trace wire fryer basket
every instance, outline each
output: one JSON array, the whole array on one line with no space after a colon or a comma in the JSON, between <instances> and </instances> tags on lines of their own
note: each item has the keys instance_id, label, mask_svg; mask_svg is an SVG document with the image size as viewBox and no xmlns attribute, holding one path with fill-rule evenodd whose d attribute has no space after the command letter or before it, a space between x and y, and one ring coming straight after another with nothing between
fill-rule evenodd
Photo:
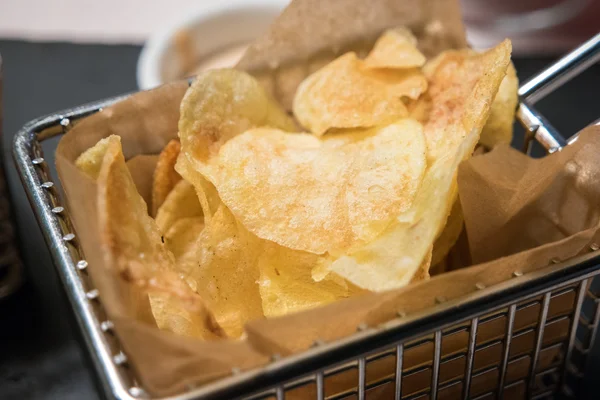
<instances>
[{"instance_id":1,"label":"wire fryer basket","mask_svg":"<svg viewBox=\"0 0 600 400\"><path fill-rule=\"evenodd\" d=\"M316 342L309 351L283 358L273 355L271 364L244 372L234 369L228 377L186 391L171 398L182 399L242 398L255 399L271 398L364 399L375 393L379 398L428 399L540 398L577 395L576 389L589 361L588 355L594 345L600 314L600 244L590 243L589 253L551 265L541 271L526 273L514 270L513 279L491 287L476 283L471 294L457 299L438 298L436 304L426 311L409 315L399 311L397 319L373 328L362 324L354 335L331 343ZM119 97L79 107L30 122L15 136L13 151L17 167L90 352L100 380L108 396L119 399L149 398L148 393L139 385L102 306L101 296L93 286L86 271L88 266L65 208L60 203L59 190L52 180L49 164L44 158L42 142L63 134L81 119L123 98ZM557 151L576 140L576 135L567 142L533 106L536 102L600 59L600 33L521 86L517 117L526 129L525 151L529 151L534 138L549 152ZM346 391L331 392L332 383L341 380L353 382Z\"/></svg>"}]
</instances>

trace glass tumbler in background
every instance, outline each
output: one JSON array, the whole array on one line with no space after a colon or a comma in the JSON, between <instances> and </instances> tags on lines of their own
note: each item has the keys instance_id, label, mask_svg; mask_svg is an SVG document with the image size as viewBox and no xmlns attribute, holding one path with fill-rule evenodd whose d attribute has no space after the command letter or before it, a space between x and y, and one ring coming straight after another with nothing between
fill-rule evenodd
<instances>
[{"instance_id":1,"label":"glass tumbler in background","mask_svg":"<svg viewBox=\"0 0 600 400\"><path fill-rule=\"evenodd\" d=\"M13 217L10 204L10 199L6 177L4 173L4 153L2 149L0 152L0 301L16 291L21 285L23 278L23 272L18 250L15 240L15 230ZM3 121L2 82L3 78L2 67L2 59L0 54L0 151L2 146L2 129Z\"/></svg>"}]
</instances>

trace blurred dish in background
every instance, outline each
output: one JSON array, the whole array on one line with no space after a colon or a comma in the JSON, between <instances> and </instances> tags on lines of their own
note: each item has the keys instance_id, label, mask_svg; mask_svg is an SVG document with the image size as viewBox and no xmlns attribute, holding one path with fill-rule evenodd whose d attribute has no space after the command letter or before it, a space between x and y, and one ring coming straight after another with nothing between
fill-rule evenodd
<instances>
[{"instance_id":1,"label":"blurred dish in background","mask_svg":"<svg viewBox=\"0 0 600 400\"><path fill-rule=\"evenodd\" d=\"M513 54L522 55L548 55L561 54L573 48L597 33L600 28L600 1L596 0L501 0L492 1L484 0L461 0L468 38L474 48L489 48L508 36L512 40L513 48Z\"/></svg>"},{"instance_id":2,"label":"blurred dish in background","mask_svg":"<svg viewBox=\"0 0 600 400\"><path fill-rule=\"evenodd\" d=\"M183 76L191 76L196 75L204 70L229 67L234 65L240 60L248 45L245 43L226 46L202 57L196 54L196 43L197 39L194 37L193 33L187 30L177 32L174 38L173 43Z\"/></svg>"},{"instance_id":3,"label":"blurred dish in background","mask_svg":"<svg viewBox=\"0 0 600 400\"><path fill-rule=\"evenodd\" d=\"M137 81L140 89L149 89L164 83L196 74L207 69L234 66L241 57L248 43L266 31L271 22L289 2L289 0L229 0L216 3L205 4L195 12L189 12L180 20L153 35L146 43L139 57L137 68ZM508 36L513 41L513 53L517 55L549 55L560 54L574 47L596 33L600 25L600 1L596 0L461 0L470 43L477 49L490 48Z\"/></svg>"},{"instance_id":4,"label":"blurred dish in background","mask_svg":"<svg viewBox=\"0 0 600 400\"><path fill-rule=\"evenodd\" d=\"M234 66L241 57L247 45L258 36L266 31L271 22L289 2L289 0L229 0L213 4L206 4L195 12L186 14L184 18L152 36L145 45L138 60L137 71L137 81L140 89L149 89L164 83L190 76L207 69Z\"/></svg>"}]
</instances>

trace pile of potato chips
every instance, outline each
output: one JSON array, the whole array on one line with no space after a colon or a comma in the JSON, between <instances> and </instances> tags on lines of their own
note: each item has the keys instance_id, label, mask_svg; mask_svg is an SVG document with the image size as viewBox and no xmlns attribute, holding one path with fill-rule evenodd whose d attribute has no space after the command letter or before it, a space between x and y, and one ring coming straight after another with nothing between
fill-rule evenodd
<instances>
[{"instance_id":1,"label":"pile of potato chips","mask_svg":"<svg viewBox=\"0 0 600 400\"><path fill-rule=\"evenodd\" d=\"M154 176L150 205L145 202L137 189L124 158L119 136L107 137L79 157L76 166L98 182L99 223L106 260L124 279L146 290L159 328L207 340L222 337L241 338L246 321L296 312L369 291L385 291L428 278L430 265L442 261L462 230L462 214L457 195L456 173L460 162L471 156L478 142L487 147L510 142L517 97L517 78L510 61L511 46L509 40L482 54L469 50L447 51L428 61L421 53L411 32L401 27L384 33L364 60L350 51L306 78L297 90L291 117L265 91L251 75L232 69L210 70L197 77L181 103L178 140L170 141L159 156Z\"/></svg>"}]
</instances>

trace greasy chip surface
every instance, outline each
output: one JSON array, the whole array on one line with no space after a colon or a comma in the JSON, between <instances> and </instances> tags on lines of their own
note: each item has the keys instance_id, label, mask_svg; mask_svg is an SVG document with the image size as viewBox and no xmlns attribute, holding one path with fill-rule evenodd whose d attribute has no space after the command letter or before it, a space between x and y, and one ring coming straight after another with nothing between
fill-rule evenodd
<instances>
[{"instance_id":1,"label":"greasy chip surface","mask_svg":"<svg viewBox=\"0 0 600 400\"><path fill-rule=\"evenodd\" d=\"M379 81L384 82L391 94L398 97L405 97L409 99L417 99L426 91L428 86L427 79L420 69L415 68L401 70L383 69L369 70L364 72L369 76L375 78Z\"/></svg>"},{"instance_id":2,"label":"greasy chip surface","mask_svg":"<svg viewBox=\"0 0 600 400\"><path fill-rule=\"evenodd\" d=\"M233 137L255 127L266 126L291 131L295 129L295 123L276 102L265 91L255 79L246 73L231 69L220 69L206 71L197 77L184 96L180 108L179 133L182 149L187 155L194 168L201 171L203 163L212 155L217 154L221 145Z\"/></svg>"},{"instance_id":3,"label":"greasy chip surface","mask_svg":"<svg viewBox=\"0 0 600 400\"><path fill-rule=\"evenodd\" d=\"M173 249L179 254L178 263L179 269L189 276L196 290L207 303L219 324L230 337L239 337L243 334L244 324L248 321L263 317L262 305L258 285L259 273L257 261L262 248L262 242L243 227L235 218L231 212L222 202L214 186L194 169L183 151L176 164L176 170L193 184L202 209L204 226L196 242L180 251ZM181 223L177 222L171 230Z\"/></svg>"},{"instance_id":4,"label":"greasy chip surface","mask_svg":"<svg viewBox=\"0 0 600 400\"><path fill-rule=\"evenodd\" d=\"M215 187L200 174L192 169L183 154L178 160L177 171L193 180L203 208L205 227L198 242L198 255L188 252L189 246L184 246L186 250L173 249L174 253L182 255L177 259L181 270L189 274L194 281L194 286L207 301L219 322L230 336L237 337L242 333L245 322L263 316L275 316L299 311L328 303L336 299L358 293L359 289L330 274L329 279L324 283L313 281L310 276L312 265L321 256L294 250L260 239L243 227L221 201ZM172 226L171 231L185 222L184 218Z\"/></svg>"},{"instance_id":5,"label":"greasy chip surface","mask_svg":"<svg viewBox=\"0 0 600 400\"><path fill-rule=\"evenodd\" d=\"M457 198L453 206L444 228L440 235L436 240L433 246L433 252L431 264L435 265L442 261L457 241L463 228L464 220L460 202Z\"/></svg>"},{"instance_id":6,"label":"greasy chip surface","mask_svg":"<svg viewBox=\"0 0 600 400\"><path fill-rule=\"evenodd\" d=\"M432 102L431 116L424 128L427 143L429 164L422 184L411 209L401 215L376 240L337 259L330 265L330 269L360 287L375 291L381 291L403 286L410 282L418 268L426 258L435 239L441 230L456 198L456 172L460 162L471 155L478 141L483 126L489 114L492 102L505 75L510 59L511 43L507 40L494 48L480 55L468 55L451 52L441 55L435 67L429 71L430 91Z\"/></svg>"},{"instance_id":7,"label":"greasy chip surface","mask_svg":"<svg viewBox=\"0 0 600 400\"><path fill-rule=\"evenodd\" d=\"M199 217L203 216L202 208L195 189L193 185L186 181L180 180L171 191L164 202L158 210L156 217L156 224L164 235L180 218Z\"/></svg>"},{"instance_id":8,"label":"greasy chip surface","mask_svg":"<svg viewBox=\"0 0 600 400\"><path fill-rule=\"evenodd\" d=\"M319 256L305 252L292 250L272 243L267 243L259 258L259 269L260 273L259 284L263 310L266 317L275 317L297 312L321 306L341 298L349 297L352 293L348 285L342 280L325 279L316 283L311 276L311 268L317 261Z\"/></svg>"},{"instance_id":9,"label":"greasy chip surface","mask_svg":"<svg viewBox=\"0 0 600 400\"><path fill-rule=\"evenodd\" d=\"M197 291L197 282L193 279L192 274L195 268L198 268L198 263L199 241L204 229L204 219L201 217L185 217L177 220L164 235L164 241L166 246L173 255L175 260L176 269L179 274L194 291Z\"/></svg>"},{"instance_id":10,"label":"greasy chip surface","mask_svg":"<svg viewBox=\"0 0 600 400\"><path fill-rule=\"evenodd\" d=\"M431 102L431 98L428 92L426 92L415 101L410 101L407 106L409 113L409 117L414 119L420 122L420 123L425 124L428 122L430 115L432 106Z\"/></svg>"},{"instance_id":11,"label":"greasy chip surface","mask_svg":"<svg viewBox=\"0 0 600 400\"><path fill-rule=\"evenodd\" d=\"M95 145L84 152L76 159L75 164L77 168L93 179L97 179L99 173L102 166L103 158L107 151L110 145L115 146L116 141L120 142L120 138L115 136L109 136L111 137L104 138L99 141Z\"/></svg>"},{"instance_id":12,"label":"greasy chip surface","mask_svg":"<svg viewBox=\"0 0 600 400\"><path fill-rule=\"evenodd\" d=\"M228 141L206 171L206 177L214 183L224 203L247 229L258 236L290 248L318 254L346 249L359 243L365 243L375 238L395 216L410 208L425 171L425 144L421 125L414 120L406 119L382 128L327 136L321 139L309 134L292 134L276 130L260 128L251 130Z\"/></svg>"},{"instance_id":13,"label":"greasy chip surface","mask_svg":"<svg viewBox=\"0 0 600 400\"><path fill-rule=\"evenodd\" d=\"M159 154L158 161L153 175L152 196L152 216L156 216L159 208L163 203L168 195L177 183L181 180L181 176L174 169L176 161L180 151L180 144L178 140L171 140Z\"/></svg>"},{"instance_id":14,"label":"greasy chip surface","mask_svg":"<svg viewBox=\"0 0 600 400\"><path fill-rule=\"evenodd\" d=\"M164 240L167 247L171 252L175 258L176 262L187 255L195 252L197 246L196 242L197 242L204 228L204 219L201 217L184 217L176 221L164 235ZM182 271L189 275L189 271Z\"/></svg>"},{"instance_id":15,"label":"greasy chip surface","mask_svg":"<svg viewBox=\"0 0 600 400\"><path fill-rule=\"evenodd\" d=\"M193 167L186 154L181 153L177 161L175 168L181 176L185 177L186 181L192 184L195 189L198 200L200 204L202 213L204 217L204 221L205 225L210 225L213 216L221 205L221 200L213 184L208 181L204 176Z\"/></svg>"},{"instance_id":16,"label":"greasy chip surface","mask_svg":"<svg viewBox=\"0 0 600 400\"><path fill-rule=\"evenodd\" d=\"M159 327L181 334L207 339L223 336L222 331L200 297L181 279L175 270L173 257L162 242L159 231L151 217L147 213L146 204L138 193L124 160L119 137L113 135L89 153L102 160L97 176L98 190L98 214L103 248L106 260L105 265L113 267L125 280L144 289L148 292L156 321Z\"/></svg>"},{"instance_id":17,"label":"greasy chip surface","mask_svg":"<svg viewBox=\"0 0 600 400\"><path fill-rule=\"evenodd\" d=\"M499 144L505 144L510 145L513 137L513 127L518 99L518 87L519 83L514 66L511 62L507 69L507 73L502 82L492 105L491 112L481 134L480 143L489 149Z\"/></svg>"},{"instance_id":18,"label":"greasy chip surface","mask_svg":"<svg viewBox=\"0 0 600 400\"><path fill-rule=\"evenodd\" d=\"M427 252L423 261L413 276L411 283L417 282L430 279L430 275L429 271L432 263L432 248Z\"/></svg>"},{"instance_id":19,"label":"greasy chip surface","mask_svg":"<svg viewBox=\"0 0 600 400\"><path fill-rule=\"evenodd\" d=\"M230 337L240 337L243 332L243 327L246 322L263 316L261 299L257 282L259 278L257 259L261 249L260 241L255 237L247 232L235 219L231 213L224 205L220 205L198 239L195 256L190 258L191 266L181 268L189 271L191 279L195 281L197 291L213 312L219 324Z\"/></svg>"},{"instance_id":20,"label":"greasy chip surface","mask_svg":"<svg viewBox=\"0 0 600 400\"><path fill-rule=\"evenodd\" d=\"M424 55L416 48L417 40L407 28L396 28L385 32L376 42L372 50L365 59L365 66L368 68L407 68L420 67L424 65L426 60Z\"/></svg>"},{"instance_id":21,"label":"greasy chip surface","mask_svg":"<svg viewBox=\"0 0 600 400\"><path fill-rule=\"evenodd\" d=\"M294 99L293 106L294 114L300 123L316 135L321 135L331 128L368 128L377 125L386 125L408 114L406 107L394 89L398 82L392 85L365 70L361 61L357 58L356 54L351 52L340 57L306 78L299 86Z\"/></svg>"},{"instance_id":22,"label":"greasy chip surface","mask_svg":"<svg viewBox=\"0 0 600 400\"><path fill-rule=\"evenodd\" d=\"M492 104L490 115L482 131L479 143L483 145L485 148L490 149L499 144L510 144L513 137L513 128L518 100L518 79L516 75L516 71L512 63L507 67L507 73L502 82ZM408 104L409 116L424 124L429 120L432 106L429 93L425 93L423 96L419 97L417 101L413 101ZM425 70L430 72L442 58L437 58L427 64ZM475 51L469 49L452 52L465 55L475 55Z\"/></svg>"}]
</instances>

